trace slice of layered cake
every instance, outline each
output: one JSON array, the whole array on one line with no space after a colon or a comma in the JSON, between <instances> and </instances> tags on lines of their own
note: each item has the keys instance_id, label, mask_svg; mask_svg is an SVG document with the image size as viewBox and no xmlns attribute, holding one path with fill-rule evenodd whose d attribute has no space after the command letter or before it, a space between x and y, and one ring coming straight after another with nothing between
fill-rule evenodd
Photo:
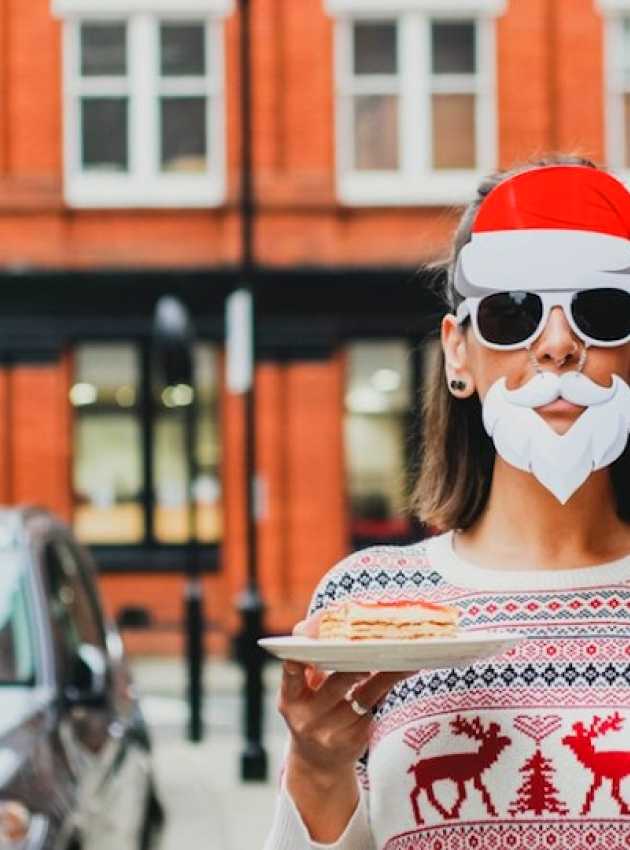
<instances>
[{"instance_id":1,"label":"slice of layered cake","mask_svg":"<svg viewBox=\"0 0 630 850\"><path fill-rule=\"evenodd\" d=\"M425 601L393 601L363 602L355 600L347 600L323 610L319 624L318 638L348 640L386 639L414 640L429 637L451 636L455 634L458 626L459 613L457 607Z\"/></svg>"}]
</instances>

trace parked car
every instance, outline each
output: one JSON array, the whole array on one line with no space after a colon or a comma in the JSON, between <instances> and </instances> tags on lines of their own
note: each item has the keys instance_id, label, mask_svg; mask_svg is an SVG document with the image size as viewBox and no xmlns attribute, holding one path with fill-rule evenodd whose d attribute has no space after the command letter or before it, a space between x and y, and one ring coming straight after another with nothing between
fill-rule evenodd
<instances>
[{"instance_id":1,"label":"parked car","mask_svg":"<svg viewBox=\"0 0 630 850\"><path fill-rule=\"evenodd\" d=\"M95 567L88 552L77 544L69 529L48 512L37 509L0 509L0 849L5 850L145 850L156 843L162 816L153 781L150 738L132 682L119 632L104 616L97 589Z\"/></svg>"}]
</instances>

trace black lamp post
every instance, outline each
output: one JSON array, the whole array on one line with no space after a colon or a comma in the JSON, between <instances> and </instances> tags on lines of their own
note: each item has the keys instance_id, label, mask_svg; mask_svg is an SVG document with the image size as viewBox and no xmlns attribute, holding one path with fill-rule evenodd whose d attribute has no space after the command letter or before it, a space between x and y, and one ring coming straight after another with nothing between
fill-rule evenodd
<instances>
[{"instance_id":1,"label":"black lamp post","mask_svg":"<svg viewBox=\"0 0 630 850\"><path fill-rule=\"evenodd\" d=\"M263 603L258 585L257 548L255 418L256 310L254 244L255 209L252 148L251 51L250 0L239 0L240 20L241 132L241 257L238 289L229 296L226 309L227 333L228 389L245 397L245 447L247 538L247 584L238 601L241 618L241 629L237 639L237 654L245 672L244 747L241 756L241 778L246 781L261 781L267 778L267 755L262 744L263 678L264 655L257 642L263 635Z\"/></svg>"},{"instance_id":2,"label":"black lamp post","mask_svg":"<svg viewBox=\"0 0 630 850\"><path fill-rule=\"evenodd\" d=\"M187 310L180 300L172 296L163 296L156 304L154 319L154 355L156 370L162 386L174 388L188 388L188 395L181 400L185 413L185 449L187 469L188 552L185 594L186 647L187 663L187 684L189 711L188 733L189 741L200 742L203 736L202 708L203 636L203 599L198 544L196 499L193 490L198 474L196 451L196 422L197 414L193 359L194 329Z\"/></svg>"}]
</instances>

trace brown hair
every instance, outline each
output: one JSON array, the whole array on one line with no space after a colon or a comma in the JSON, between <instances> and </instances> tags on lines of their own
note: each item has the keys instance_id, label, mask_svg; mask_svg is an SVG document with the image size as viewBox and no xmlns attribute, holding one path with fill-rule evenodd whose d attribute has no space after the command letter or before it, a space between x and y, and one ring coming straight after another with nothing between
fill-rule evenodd
<instances>
[{"instance_id":1,"label":"brown hair","mask_svg":"<svg viewBox=\"0 0 630 850\"><path fill-rule=\"evenodd\" d=\"M411 508L421 522L440 530L463 529L472 525L484 509L489 495L495 456L494 445L483 427L481 405L477 395L467 399L455 399L448 390L445 369L445 359L439 339L434 336L426 342L426 366L421 405L423 443L418 476L411 498ZM555 155L492 174L481 182L475 199L465 209L454 235L451 254L447 261L432 267L431 284L443 302L446 310L453 311L462 299L455 290L453 281L455 264L460 251L471 238L471 232L478 209L491 190L516 174L552 164L581 165L596 168L594 163L579 156ZM610 468L619 516L630 522L630 447Z\"/></svg>"}]
</instances>

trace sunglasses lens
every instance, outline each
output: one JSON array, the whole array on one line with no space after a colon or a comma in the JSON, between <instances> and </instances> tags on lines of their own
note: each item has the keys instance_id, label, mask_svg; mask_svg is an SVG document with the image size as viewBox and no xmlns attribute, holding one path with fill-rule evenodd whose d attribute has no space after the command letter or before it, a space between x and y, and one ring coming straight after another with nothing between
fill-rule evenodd
<instances>
[{"instance_id":1,"label":"sunglasses lens","mask_svg":"<svg viewBox=\"0 0 630 850\"><path fill-rule=\"evenodd\" d=\"M578 328L585 334L597 341L606 342L613 342L622 340L630 334L630 293L621 290L609 288L582 291L575 294L571 308L573 317Z\"/></svg>"},{"instance_id":2,"label":"sunglasses lens","mask_svg":"<svg viewBox=\"0 0 630 850\"><path fill-rule=\"evenodd\" d=\"M477 314L477 323L480 334L489 343L497 345L511 345L521 343L530 337L538 327L543 315L543 305L541 299L535 294L522 291L500 292L483 298L479 304Z\"/></svg>"}]
</instances>

